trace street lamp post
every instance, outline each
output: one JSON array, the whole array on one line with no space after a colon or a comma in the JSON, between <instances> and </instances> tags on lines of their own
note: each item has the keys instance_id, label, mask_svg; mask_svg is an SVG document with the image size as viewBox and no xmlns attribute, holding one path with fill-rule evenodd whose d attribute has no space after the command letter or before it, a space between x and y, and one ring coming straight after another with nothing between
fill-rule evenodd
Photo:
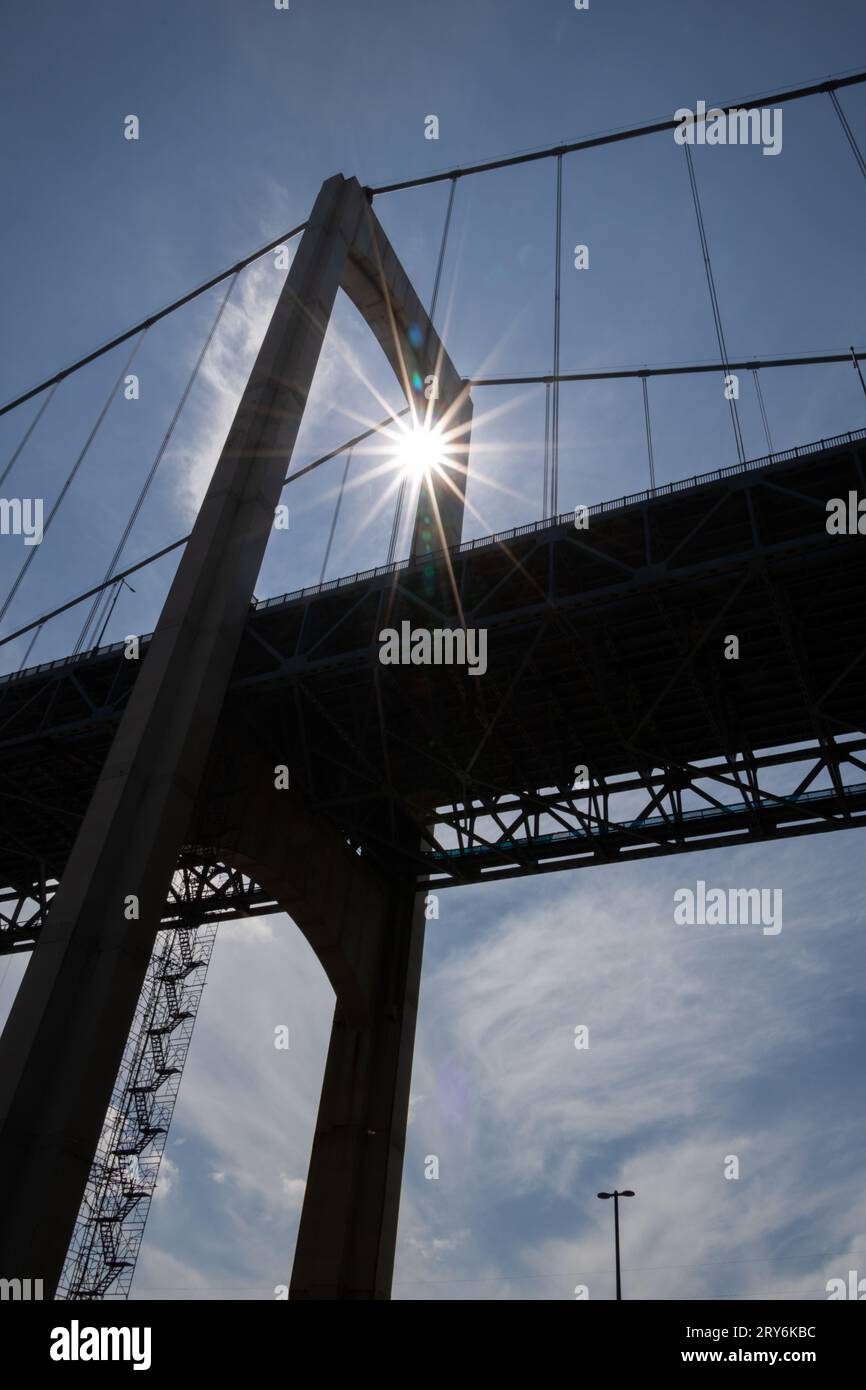
<instances>
[{"instance_id":1,"label":"street lamp post","mask_svg":"<svg viewBox=\"0 0 866 1390\"><path fill-rule=\"evenodd\" d=\"M596 1195L601 1199L608 1199L613 1198L614 1202L615 1230L615 1254L616 1276L616 1300L622 1300L621 1283L619 1229L618 1202L620 1197L632 1197L636 1194L631 1190L616 1191L612 1193L606 1192L600 1192Z\"/></svg>"}]
</instances>

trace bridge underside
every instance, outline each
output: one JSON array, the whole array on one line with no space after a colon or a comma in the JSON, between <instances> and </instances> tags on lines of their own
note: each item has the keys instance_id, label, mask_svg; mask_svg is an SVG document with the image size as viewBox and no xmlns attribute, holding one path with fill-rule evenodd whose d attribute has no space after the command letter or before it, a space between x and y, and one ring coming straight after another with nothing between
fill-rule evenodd
<instances>
[{"instance_id":1,"label":"bridge underside","mask_svg":"<svg viewBox=\"0 0 866 1390\"><path fill-rule=\"evenodd\" d=\"M373 865L437 887L857 826L866 815L866 551L862 536L828 535L826 503L865 488L866 432L592 511L586 530L564 517L412 562L261 603L250 613L211 757L209 773L165 920L223 918L277 909L274 898L232 862L225 808L236 776L224 753L244 743L267 765L288 764L294 790ZM27 949L39 930L42 893L59 877L138 668L115 646L0 681L0 774L6 830L0 852L2 950ZM456 628L460 617L444 571L450 565L468 626L487 629L488 667L477 678L455 666L380 666L378 633L385 627ZM739 659L725 658L727 636L739 637Z\"/></svg>"}]
</instances>

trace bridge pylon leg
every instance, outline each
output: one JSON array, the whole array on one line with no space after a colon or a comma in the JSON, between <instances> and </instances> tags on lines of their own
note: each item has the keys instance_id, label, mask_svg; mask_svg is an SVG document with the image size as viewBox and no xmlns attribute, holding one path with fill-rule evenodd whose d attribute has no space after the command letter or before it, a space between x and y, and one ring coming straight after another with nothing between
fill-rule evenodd
<instances>
[{"instance_id":1,"label":"bridge pylon leg","mask_svg":"<svg viewBox=\"0 0 866 1390\"><path fill-rule=\"evenodd\" d=\"M290 1300L384 1300L390 1297L395 1250L425 923L424 901L411 884L394 887L386 914L372 913L366 936L378 954L370 969L370 1007L364 1018L343 1007L337 997L290 1287Z\"/></svg>"},{"instance_id":2,"label":"bridge pylon leg","mask_svg":"<svg viewBox=\"0 0 866 1390\"><path fill-rule=\"evenodd\" d=\"M134 687L7 1022L0 1045L0 1277L41 1279L47 1297L56 1290L179 853L209 752L331 312L364 204L357 187L338 176L324 183L303 235Z\"/></svg>"},{"instance_id":3,"label":"bridge pylon leg","mask_svg":"<svg viewBox=\"0 0 866 1390\"><path fill-rule=\"evenodd\" d=\"M443 452L456 455L449 483L434 477L422 488L412 536L415 555L460 541L472 409L467 383L459 377L358 182L338 175L322 185L152 639L85 815L0 1042L0 1277L39 1279L49 1297L56 1290L177 859L190 828L253 594L335 297L341 286L367 321L421 420L430 389L431 423L444 427ZM357 971L374 988L337 991L338 1002L293 1284L294 1297L387 1297L390 1286L423 930L412 881L388 882L381 924L372 908Z\"/></svg>"}]
</instances>

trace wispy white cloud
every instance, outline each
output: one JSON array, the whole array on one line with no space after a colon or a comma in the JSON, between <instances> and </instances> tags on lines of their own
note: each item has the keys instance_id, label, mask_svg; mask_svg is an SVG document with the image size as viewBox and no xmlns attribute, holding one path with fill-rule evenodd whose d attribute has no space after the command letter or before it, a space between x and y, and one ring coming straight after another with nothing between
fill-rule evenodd
<instances>
[{"instance_id":1,"label":"wispy white cloud","mask_svg":"<svg viewBox=\"0 0 866 1390\"><path fill-rule=\"evenodd\" d=\"M821 906L826 930L836 932L832 959L816 957L810 927L816 908L813 888L791 848L774 846L764 870L786 884L789 920L776 940L742 929L710 931L673 925L672 894L684 864L566 877L533 893L517 888L477 906L443 896L443 925L452 901L458 913L452 934L426 972L413 1085L426 1101L412 1107L396 1283L399 1296L445 1297L441 1280L470 1281L469 1297L572 1297L575 1283L589 1282L592 1297L611 1297L612 1213L594 1194L615 1185L638 1190L623 1212L633 1297L823 1296L825 1253L835 1268L863 1221L856 1163L857 1117L825 1113L814 1091L793 1113L761 1104L764 1091L779 1093L799 1066L836 1066L843 1037L831 999L847 995L841 961L853 945L846 899ZM703 857L722 881L753 881L755 857L747 852ZM455 1258L441 1258L455 1232L468 1231ZM589 1026L589 1049L574 1049L576 1025ZM440 1179L425 1179L424 1158L438 1155ZM821 1159L827 1144L841 1157L833 1173ZM739 1159L740 1178L725 1179L727 1156ZM804 999L821 1006L803 1014Z\"/></svg>"},{"instance_id":2,"label":"wispy white cloud","mask_svg":"<svg viewBox=\"0 0 866 1390\"><path fill-rule=\"evenodd\" d=\"M157 1183L153 1195L153 1202L165 1202L176 1186L179 1175L179 1169L169 1156L164 1154L160 1163Z\"/></svg>"}]
</instances>

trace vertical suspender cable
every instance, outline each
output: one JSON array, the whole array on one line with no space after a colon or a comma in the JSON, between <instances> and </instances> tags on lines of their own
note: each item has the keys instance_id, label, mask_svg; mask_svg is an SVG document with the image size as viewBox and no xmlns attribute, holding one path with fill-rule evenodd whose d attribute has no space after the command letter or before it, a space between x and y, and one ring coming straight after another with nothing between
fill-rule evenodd
<instances>
[{"instance_id":1,"label":"vertical suspender cable","mask_svg":"<svg viewBox=\"0 0 866 1390\"><path fill-rule=\"evenodd\" d=\"M866 162L859 148L858 144L839 101L835 90L831 89L829 95L835 109L843 130L847 138L862 175L866 179Z\"/></svg>"},{"instance_id":2,"label":"vertical suspender cable","mask_svg":"<svg viewBox=\"0 0 866 1390\"><path fill-rule=\"evenodd\" d=\"M214 337L237 281L239 272L235 272L229 283L221 301L215 317L162 440L159 448L131 512L104 577L105 582L112 577L155 476L164 456L203 361ZM89 628L92 624L102 596L97 595L84 623L74 649L75 655L83 648Z\"/></svg>"},{"instance_id":3,"label":"vertical suspender cable","mask_svg":"<svg viewBox=\"0 0 866 1390\"><path fill-rule=\"evenodd\" d=\"M11 457L0 478L0 488L2 486L45 411L60 382L55 382L43 400L37 413Z\"/></svg>"},{"instance_id":4,"label":"vertical suspender cable","mask_svg":"<svg viewBox=\"0 0 866 1390\"><path fill-rule=\"evenodd\" d=\"M773 454L773 444L764 401L763 394L757 369L752 369L752 375L754 382L769 453Z\"/></svg>"},{"instance_id":5,"label":"vertical suspender cable","mask_svg":"<svg viewBox=\"0 0 866 1390\"><path fill-rule=\"evenodd\" d=\"M645 423L651 491L655 495L656 485L652 437L647 382L645 374L641 379L642 383Z\"/></svg>"},{"instance_id":6,"label":"vertical suspender cable","mask_svg":"<svg viewBox=\"0 0 866 1390\"><path fill-rule=\"evenodd\" d=\"M558 378L560 369L561 291L562 200L562 153L556 159L556 217L554 323L554 347L552 419L552 437L550 479L550 516L556 516L558 509L559 410L559 398L560 384Z\"/></svg>"},{"instance_id":7,"label":"vertical suspender cable","mask_svg":"<svg viewBox=\"0 0 866 1390\"><path fill-rule=\"evenodd\" d=\"M710 258L708 245L690 148L688 144L684 144L690 184L696 216L712 310L721 360L725 376L729 376L728 359L718 300ZM745 455L738 413L735 400L731 398L729 403L739 462L744 463Z\"/></svg>"},{"instance_id":8,"label":"vertical suspender cable","mask_svg":"<svg viewBox=\"0 0 866 1390\"><path fill-rule=\"evenodd\" d=\"M65 481L57 498L43 526L43 538L63 502L80 466L87 454L120 387L147 333L146 326L135 340L133 348L106 398L95 423L86 441ZM0 622L3 619L16 594L39 547L34 546L24 562L0 610Z\"/></svg>"},{"instance_id":9,"label":"vertical suspender cable","mask_svg":"<svg viewBox=\"0 0 866 1390\"><path fill-rule=\"evenodd\" d=\"M114 584L114 595L111 601L94 646L98 648L101 644L116 604L118 598L121 591L124 586L129 588L134 592L126 579L122 578Z\"/></svg>"},{"instance_id":10,"label":"vertical suspender cable","mask_svg":"<svg viewBox=\"0 0 866 1390\"><path fill-rule=\"evenodd\" d=\"M99 591L95 597L91 613L93 617L93 627L100 629L99 635L92 644L95 648L101 645L101 641L107 625L108 619L113 611L120 590L123 586L123 581L118 581L111 585L106 579L107 586ZM75 651L79 651L84 642L87 624L77 640ZM101 613L97 611L101 606Z\"/></svg>"},{"instance_id":11,"label":"vertical suspender cable","mask_svg":"<svg viewBox=\"0 0 866 1390\"><path fill-rule=\"evenodd\" d=\"M435 278L430 311L431 324L434 321L438 299L445 256L451 221L457 181L456 178L452 178L439 256Z\"/></svg>"},{"instance_id":12,"label":"vertical suspender cable","mask_svg":"<svg viewBox=\"0 0 866 1390\"><path fill-rule=\"evenodd\" d=\"M94 649L98 649L102 643L102 639L106 631L124 582L120 580L114 583L110 589L105 591L100 597L110 600L104 606L105 615L93 644Z\"/></svg>"},{"instance_id":13,"label":"vertical suspender cable","mask_svg":"<svg viewBox=\"0 0 866 1390\"><path fill-rule=\"evenodd\" d=\"M399 525L406 484L405 472L400 481L397 493L397 498L386 563L390 565L394 561L399 531Z\"/></svg>"},{"instance_id":14,"label":"vertical suspender cable","mask_svg":"<svg viewBox=\"0 0 866 1390\"><path fill-rule=\"evenodd\" d=\"M543 491L542 518L546 519L548 515L548 487L549 463L550 415L550 403L551 385L548 381L545 385L545 412L544 435L543 470Z\"/></svg>"},{"instance_id":15,"label":"vertical suspender cable","mask_svg":"<svg viewBox=\"0 0 866 1390\"><path fill-rule=\"evenodd\" d=\"M452 215L457 180L455 175L451 181L451 186L440 245L429 316L432 326L438 301ZM398 489L387 560L388 564L393 563L398 539L403 505L406 491L404 474Z\"/></svg>"},{"instance_id":16,"label":"vertical suspender cable","mask_svg":"<svg viewBox=\"0 0 866 1390\"><path fill-rule=\"evenodd\" d=\"M39 624L34 631L29 644L23 656L18 668L19 672L24 669L35 644L43 629L44 624Z\"/></svg>"},{"instance_id":17,"label":"vertical suspender cable","mask_svg":"<svg viewBox=\"0 0 866 1390\"><path fill-rule=\"evenodd\" d=\"M865 396L866 394L866 382L864 379L859 363L854 346L852 345L850 349L852 356L853 365L857 372Z\"/></svg>"},{"instance_id":18,"label":"vertical suspender cable","mask_svg":"<svg viewBox=\"0 0 866 1390\"><path fill-rule=\"evenodd\" d=\"M45 622L40 622L35 627L29 642L20 662L18 668L19 672L25 669L28 660L34 647L44 628ZM0 709L4 705L8 697L10 687L7 683L0 694Z\"/></svg>"},{"instance_id":19,"label":"vertical suspender cable","mask_svg":"<svg viewBox=\"0 0 866 1390\"><path fill-rule=\"evenodd\" d=\"M323 583L334 537L353 454L353 450L349 449L342 479L333 516L329 535L322 563L319 584Z\"/></svg>"}]
</instances>

